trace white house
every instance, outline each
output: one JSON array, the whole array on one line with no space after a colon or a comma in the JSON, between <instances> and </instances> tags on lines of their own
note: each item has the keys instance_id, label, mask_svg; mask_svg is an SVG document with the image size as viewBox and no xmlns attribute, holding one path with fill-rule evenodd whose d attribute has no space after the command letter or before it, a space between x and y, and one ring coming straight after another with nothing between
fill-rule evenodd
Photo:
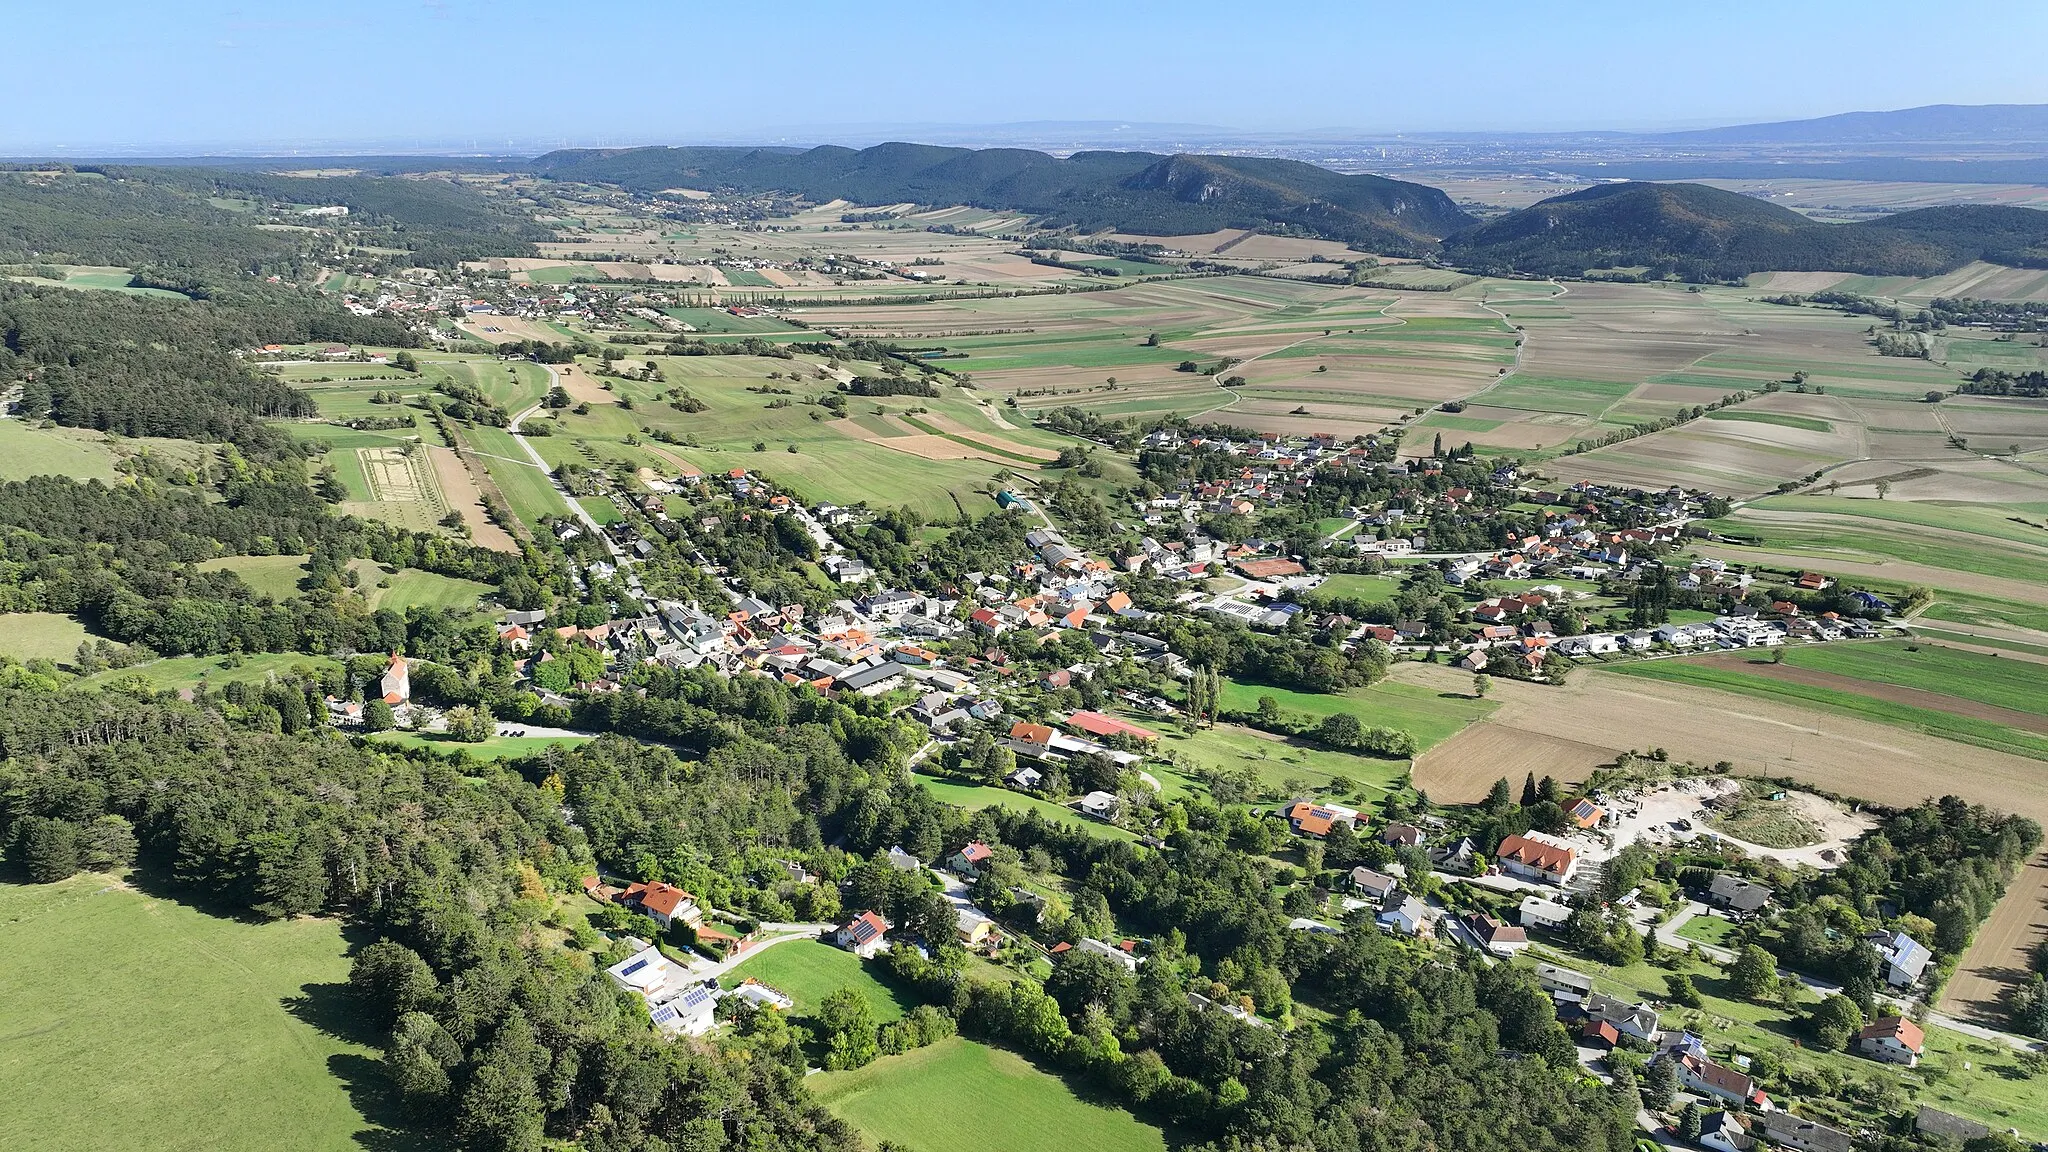
<instances>
[{"instance_id":1,"label":"white house","mask_svg":"<svg viewBox=\"0 0 2048 1152\"><path fill-rule=\"evenodd\" d=\"M1519 906L1520 923L1526 928L1535 927L1553 930L1561 929L1570 919L1573 909L1566 905L1540 896L1531 895L1525 898Z\"/></svg>"},{"instance_id":2,"label":"white house","mask_svg":"<svg viewBox=\"0 0 2048 1152\"><path fill-rule=\"evenodd\" d=\"M1103 957L1112 960L1130 972L1136 972L1139 966L1139 959L1129 951L1101 940L1092 938L1083 938L1077 947L1079 951Z\"/></svg>"},{"instance_id":3,"label":"white house","mask_svg":"<svg viewBox=\"0 0 2048 1152\"><path fill-rule=\"evenodd\" d=\"M1912 1067L1918 1064L1924 1048L1924 1033L1920 1026L1909 1020L1896 1016L1886 1016L1878 1019L1861 1030L1857 1038L1856 1051L1879 1061Z\"/></svg>"},{"instance_id":4,"label":"white house","mask_svg":"<svg viewBox=\"0 0 2048 1152\"><path fill-rule=\"evenodd\" d=\"M1918 982L1923 972L1933 958L1927 949L1907 935L1895 929L1875 932L1866 937L1877 949L1885 963L1885 977L1888 983L1896 987L1909 987Z\"/></svg>"},{"instance_id":5,"label":"white house","mask_svg":"<svg viewBox=\"0 0 2048 1152\"><path fill-rule=\"evenodd\" d=\"M1105 791L1093 791L1082 797L1079 803L1080 810L1085 815L1107 822L1115 819L1120 807L1118 797L1113 793Z\"/></svg>"},{"instance_id":6,"label":"white house","mask_svg":"<svg viewBox=\"0 0 2048 1152\"><path fill-rule=\"evenodd\" d=\"M1425 939L1434 937L1437 914L1421 901L1411 896L1381 912L1377 918L1378 923L1384 930L1403 935Z\"/></svg>"}]
</instances>

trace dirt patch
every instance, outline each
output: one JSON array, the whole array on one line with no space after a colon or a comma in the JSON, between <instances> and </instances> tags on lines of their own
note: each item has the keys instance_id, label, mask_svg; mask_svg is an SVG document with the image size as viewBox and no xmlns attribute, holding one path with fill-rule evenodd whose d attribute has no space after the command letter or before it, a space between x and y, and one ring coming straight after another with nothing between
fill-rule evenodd
<instances>
[{"instance_id":1,"label":"dirt patch","mask_svg":"<svg viewBox=\"0 0 2048 1152\"><path fill-rule=\"evenodd\" d=\"M459 328L477 339L492 343L504 343L521 340L534 340L546 343L561 343L564 339L561 333L539 322L517 317L490 315L477 315L460 322Z\"/></svg>"},{"instance_id":2,"label":"dirt patch","mask_svg":"<svg viewBox=\"0 0 2048 1152\"><path fill-rule=\"evenodd\" d=\"M1870 697L1894 703L1986 721L2048 735L2048 717L1995 706L1954 696L1916 688L1858 679L1820 670L1753 660L1737 652L1706 657L1706 663L1741 664L1747 674Z\"/></svg>"},{"instance_id":3,"label":"dirt patch","mask_svg":"<svg viewBox=\"0 0 2048 1152\"><path fill-rule=\"evenodd\" d=\"M1593 768L1613 760L1623 749L1564 737L1547 735L1487 720L1476 723L1418 758L1412 774L1417 786L1429 792L1434 801L1475 801L1484 798L1494 782L1504 777L1515 783L1531 772L1537 777L1552 776L1562 783L1573 784L1583 781Z\"/></svg>"},{"instance_id":4,"label":"dirt patch","mask_svg":"<svg viewBox=\"0 0 2048 1152\"><path fill-rule=\"evenodd\" d=\"M480 547L511 553L518 552L517 542L501 527L489 519L484 510L481 491L472 475L459 457L449 448L428 444L425 448L437 479L451 509L460 513L471 534L471 540Z\"/></svg>"},{"instance_id":5,"label":"dirt patch","mask_svg":"<svg viewBox=\"0 0 2048 1152\"><path fill-rule=\"evenodd\" d=\"M556 380L573 400L598 405L611 405L616 403L617 397L614 393L606 391L601 381L588 372L569 364L557 370Z\"/></svg>"}]
</instances>

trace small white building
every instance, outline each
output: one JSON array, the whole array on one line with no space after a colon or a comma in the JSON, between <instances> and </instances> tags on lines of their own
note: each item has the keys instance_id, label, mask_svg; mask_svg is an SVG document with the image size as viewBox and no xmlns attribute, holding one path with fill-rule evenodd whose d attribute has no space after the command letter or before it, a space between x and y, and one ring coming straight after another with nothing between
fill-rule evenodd
<instances>
[{"instance_id":1,"label":"small white building","mask_svg":"<svg viewBox=\"0 0 2048 1152\"><path fill-rule=\"evenodd\" d=\"M1525 898L1519 906L1519 922L1526 928L1534 927L1555 930L1561 929L1569 920L1574 910L1568 905L1539 896L1532 895Z\"/></svg>"}]
</instances>

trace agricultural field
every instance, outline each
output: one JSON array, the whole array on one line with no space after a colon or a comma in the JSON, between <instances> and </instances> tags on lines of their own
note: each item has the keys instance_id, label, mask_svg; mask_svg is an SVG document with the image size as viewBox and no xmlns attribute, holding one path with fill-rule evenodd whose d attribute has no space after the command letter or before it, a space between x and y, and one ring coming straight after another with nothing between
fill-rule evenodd
<instances>
[{"instance_id":1,"label":"agricultural field","mask_svg":"<svg viewBox=\"0 0 2048 1152\"><path fill-rule=\"evenodd\" d=\"M809 1083L821 1103L877 1141L887 1141L909 1152L948 1152L969 1147L993 1152L1062 1152L1083 1148L1095 1152L1165 1152L1165 1135L1122 1109L1088 1102L1063 1080L1039 1070L1017 1055L955 1036L903 1055L884 1057L857 1071L816 1075Z\"/></svg>"},{"instance_id":2,"label":"agricultural field","mask_svg":"<svg viewBox=\"0 0 2048 1152\"><path fill-rule=\"evenodd\" d=\"M1516 768L1575 782L1624 751L1664 747L1674 759L1706 764L1728 761L1736 774L1793 778L1834 794L1901 806L1946 793L2039 819L2048 818L2048 797L2039 790L2039 759L1944 738L1793 699L1770 684L1756 695L1659 676L1581 669L1563 689L1500 679L1490 693L1499 706L1490 717L1418 758L1413 783L1439 801L1477 801L1505 771L1495 752L1535 739L1553 750L1544 767ZM1469 677L1440 666L1397 664L1396 680L1453 691L1469 684Z\"/></svg>"},{"instance_id":3,"label":"agricultural field","mask_svg":"<svg viewBox=\"0 0 2048 1152\"><path fill-rule=\"evenodd\" d=\"M358 1112L359 1103L374 1117L385 1108L373 1038L358 1033L343 985L349 968L341 927L333 920L308 918L261 924L214 917L106 875L82 874L52 885L0 885L0 968L8 972L8 995L0 998L0 1076L7 1084L8 1106L0 1109L0 1146L82 1152L113 1147L163 1147L172 1132L175 1146L256 1152L285 1147L348 1152L392 1139Z\"/></svg>"},{"instance_id":4,"label":"agricultural field","mask_svg":"<svg viewBox=\"0 0 2048 1152\"><path fill-rule=\"evenodd\" d=\"M819 941L806 939L774 944L736 966L721 982L728 988L753 978L789 996L795 1003L795 1013L810 1014L828 995L842 988L854 988L870 1005L878 1022L885 1023L902 1018L917 1002L871 974L863 960L843 949Z\"/></svg>"},{"instance_id":5,"label":"agricultural field","mask_svg":"<svg viewBox=\"0 0 2048 1152\"><path fill-rule=\"evenodd\" d=\"M1616 666L1617 674L1776 700L1795 700L1815 709L1893 726L2016 755L2048 760L2048 714L2031 714L1981 702L1979 695L2018 696L1997 683L1978 693L1973 683L1945 683L1943 692L1863 679L1794 662L1790 653L1784 665L1738 652L1726 656L1649 661ZM1955 665L1972 659L1988 665L2011 664L2020 675L2033 672L2032 665L1955 652ZM1868 667L1837 658L1829 662L1868 673ZM1913 678L1926 670L1929 665L1915 665L1898 675Z\"/></svg>"},{"instance_id":6,"label":"agricultural field","mask_svg":"<svg viewBox=\"0 0 2048 1152\"><path fill-rule=\"evenodd\" d=\"M83 624L70 615L37 613L0 613L0 654L19 660L44 659L67 664L75 655L79 644L91 639Z\"/></svg>"},{"instance_id":7,"label":"agricultural field","mask_svg":"<svg viewBox=\"0 0 2048 1152\"><path fill-rule=\"evenodd\" d=\"M743 356L656 357L651 360L665 377L659 382L607 378L611 391L593 389L586 415L563 409L549 414L550 435L529 440L550 464L616 461L673 475L681 462L704 472L749 469L809 501L912 507L936 522L949 523L994 509L993 492L1012 483L1011 473L1036 474L1074 440L1003 418L975 391L940 383L940 396L848 397L844 419L810 402L833 385L820 378L825 362L807 357L789 360ZM506 437L494 448L493 430L475 429L472 440L496 476L519 448ZM647 442L648 431L675 436L677 446ZM509 496L521 477L499 477ZM525 519L534 510L513 499L515 511ZM582 367L565 381L593 379ZM547 507L558 507L561 499L549 489ZM685 397L703 410L684 412Z\"/></svg>"}]
</instances>

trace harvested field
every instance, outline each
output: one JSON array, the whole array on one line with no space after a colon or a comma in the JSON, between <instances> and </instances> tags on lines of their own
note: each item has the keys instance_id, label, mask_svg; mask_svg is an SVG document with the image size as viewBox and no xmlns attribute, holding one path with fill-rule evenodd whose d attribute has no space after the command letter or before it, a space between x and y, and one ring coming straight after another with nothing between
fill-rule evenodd
<instances>
[{"instance_id":1,"label":"harvested field","mask_svg":"<svg viewBox=\"0 0 2048 1152\"><path fill-rule=\"evenodd\" d=\"M1856 576L1908 585L1921 585L2029 604L2048 606L2048 583L2033 583L1897 560L1846 560L1819 554L1797 555L1723 544L1700 544L1696 550L1703 555L1736 563L1797 571L1823 565L1830 573L1840 576Z\"/></svg>"},{"instance_id":2,"label":"harvested field","mask_svg":"<svg viewBox=\"0 0 2048 1152\"><path fill-rule=\"evenodd\" d=\"M1432 799L1481 799L1496 780L1504 777L1515 782L1531 772L1538 777L1551 776L1566 784L1582 781L1592 767L1613 759L1617 749L1568 738L1528 731L1491 719L1479 722L1417 759L1413 774L1418 786L1430 792Z\"/></svg>"},{"instance_id":3,"label":"harvested field","mask_svg":"<svg viewBox=\"0 0 2048 1152\"><path fill-rule=\"evenodd\" d=\"M1946 1014L2000 1028L2008 1026L2004 994L2027 978L2034 949L2048 939L2048 855L2036 856L2013 880L2005 896L1983 924L1946 985L1938 1008Z\"/></svg>"},{"instance_id":4,"label":"harvested field","mask_svg":"<svg viewBox=\"0 0 2048 1152\"><path fill-rule=\"evenodd\" d=\"M911 432L900 435L886 435L851 419L831 421L830 426L852 438L929 460L982 460L1002 464L1019 463L1015 459L984 448L980 449L941 435Z\"/></svg>"},{"instance_id":5,"label":"harvested field","mask_svg":"<svg viewBox=\"0 0 2048 1152\"><path fill-rule=\"evenodd\" d=\"M1414 782L1438 800L1478 801L1501 772L1494 767L1478 772L1462 766L1485 758L1459 751L1484 726L1582 745L1583 760L1576 777L1625 750L1662 746L1676 759L1708 764L1729 760L1737 774L1787 776L1837 794L1901 806L1946 793L2039 819L2048 819L2048 790L2042 790L2040 761L1792 705L1690 686L1584 670L1562 690L1507 680L1496 680L1493 693L1502 703L1486 725L1466 729L1418 760ZM1396 678L1458 694L1469 690L1470 677L1438 665L1396 664ZM1621 734L1620 739L1584 742L1593 733Z\"/></svg>"},{"instance_id":6,"label":"harvested field","mask_svg":"<svg viewBox=\"0 0 2048 1152\"><path fill-rule=\"evenodd\" d=\"M444 494L447 506L460 513L474 543L484 548L511 553L518 552L518 544L503 528L490 520L484 509L482 492L475 478L453 450L437 445L429 445L425 450Z\"/></svg>"}]
</instances>

